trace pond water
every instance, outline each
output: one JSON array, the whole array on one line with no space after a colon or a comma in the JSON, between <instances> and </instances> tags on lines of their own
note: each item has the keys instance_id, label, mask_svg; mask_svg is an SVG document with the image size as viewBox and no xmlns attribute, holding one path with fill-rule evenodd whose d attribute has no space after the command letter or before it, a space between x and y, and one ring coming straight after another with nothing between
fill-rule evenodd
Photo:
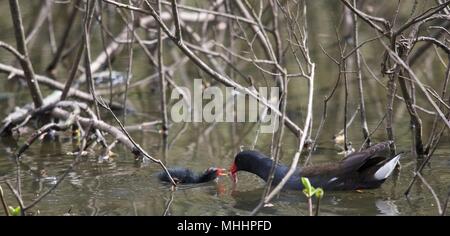
<instances>
[{"instance_id":1,"label":"pond water","mask_svg":"<svg viewBox=\"0 0 450 236\"><path fill-rule=\"evenodd\" d=\"M237 189L232 193L231 179L222 176L218 181L200 185L182 186L175 192L170 191L170 187L159 182L155 176L160 170L159 166L151 163L146 164L136 160L124 147L119 146L114 150L119 155L101 163L93 153L82 160L58 187L33 209L43 215L59 215L69 211L77 215L246 215L257 205L264 187L264 182L257 177L248 173L240 172ZM359 192L326 192L321 207L321 215L437 215L436 203L428 189L419 180L414 186L409 200L403 194L413 175L417 160L408 153L401 159L402 169L384 183L381 188ZM189 124L184 127L177 124L170 128L169 147L165 161L169 167L182 166L201 171L211 166L229 167L235 155L241 147L248 148L253 142L255 128L249 125L236 128L234 136L232 124L219 124L211 130L206 127L196 127ZM75 147L68 134L61 134L57 142L37 142L23 155L21 166L22 192L25 202L30 202L54 184L57 177L63 173L73 161L73 157L65 154L73 151ZM447 141L437 150L429 167L425 168L423 174L443 202L450 183L450 146ZM307 202L300 192L288 191L280 194L273 202L274 206L260 211L265 215L303 215L308 214ZM26 140L22 138L15 142L3 139L1 144L0 181L4 189L8 203L14 203L14 199L4 184L6 180L15 181L17 169L11 152ZM163 158L161 138L159 134L147 132L132 132L133 137L150 153L159 158ZM321 143L312 156L314 163L337 161L341 158L331 139ZM283 162L288 163L296 148L294 135L286 134L282 157ZM398 150L410 150L410 139L407 131L397 140ZM262 137L255 148L268 153L270 144L270 134ZM181 129L180 135L174 139Z\"/></svg>"},{"instance_id":2,"label":"pond water","mask_svg":"<svg viewBox=\"0 0 450 236\"><path fill-rule=\"evenodd\" d=\"M157 165L136 160L130 152L119 144L112 150L118 155L106 161L100 161L95 153L88 154L73 170L59 186L31 210L32 214L47 215L62 215L68 212L75 215L248 215L258 203L265 184L257 176L240 172L237 189L231 191L231 179L223 176L216 182L199 185L182 186L174 192L166 185L159 182L156 175L161 169ZM401 160L401 170L389 178L380 188L371 190L340 192L326 192L321 204L321 215L437 215L436 202L427 187L417 180L408 199L404 194L418 162L410 153L412 143L408 114L403 104L397 100L395 107L395 132L397 149L407 151ZM130 133L148 153L161 160L169 167L181 166L200 171L212 166L228 168L239 150L250 148L253 144L258 126L251 123L175 123L170 127L167 154L163 155L164 146L160 133L153 131L135 131ZM55 141L37 141L22 156L20 167L23 200L28 204L52 186L71 164L74 157L66 154L74 151L77 143L71 140L69 133L63 131ZM334 39L333 24L337 17L332 15L319 21L313 21L321 16L316 12L310 17L317 31L311 36L313 57L318 66L316 77L313 135L317 130L322 115L323 98L331 89L337 77L336 68L322 53L317 42L329 46L329 50L333 50L332 43ZM335 99L329 104L328 118L318 141L318 148L312 154L313 163L334 162L342 158L331 137L343 128L343 90L341 85ZM447 131L429 164L422 173L443 203L450 187L450 139ZM128 115L127 124L131 124L160 119L158 88L150 89L146 86L129 91L129 101L138 112ZM14 151L27 140L28 134L17 139L1 137L0 148L0 182L9 205L17 205L6 184L7 179L15 184L17 169L13 156ZM31 101L26 87L7 79L7 75L0 74L0 118L4 117L17 106L21 106ZM273 201L273 206L261 210L261 215L308 215L307 202L301 192L287 191L280 194ZM366 105L368 112L369 130L374 130L385 113L386 91L365 74ZM290 81L287 115L298 124L302 124L305 116L306 83L302 81ZM289 164L297 147L297 138L286 129L281 154L282 162ZM37 73L43 72L50 55L46 46L41 48L35 43L31 50ZM356 149L363 143L358 116L349 128L349 139ZM423 64L436 64L437 71L419 74L430 84L437 83L428 79L445 73L435 57L427 57ZM0 19L1 40L13 43L14 37L8 19ZM266 153L270 152L271 134L260 134L254 148ZM133 69L134 79L144 78L149 72L145 60L136 60ZM374 55L380 46L375 45L366 49L367 61L378 60L380 55ZM356 110L358 97L355 91L350 94L349 117ZM428 134L434 117L422 113L424 120L424 136ZM384 124L373 135L374 142L380 142L386 139ZM199 76L198 71L192 72L192 65L188 63L181 68L179 74L188 71L193 78ZM35 15L28 6L24 6L24 17L26 24ZM332 9L323 0L311 5L313 9ZM117 59L118 68L127 64L126 52ZM0 12L8 12L7 1L1 1ZM1 52L0 57L2 63L10 62L11 58ZM371 64L378 74L380 64ZM350 86L355 86L356 80L350 79ZM107 122L114 124L113 120L105 115ZM367 33L363 38L370 38L371 34ZM418 98L418 103L428 105ZM136 58L143 57L137 51Z\"/></svg>"}]
</instances>

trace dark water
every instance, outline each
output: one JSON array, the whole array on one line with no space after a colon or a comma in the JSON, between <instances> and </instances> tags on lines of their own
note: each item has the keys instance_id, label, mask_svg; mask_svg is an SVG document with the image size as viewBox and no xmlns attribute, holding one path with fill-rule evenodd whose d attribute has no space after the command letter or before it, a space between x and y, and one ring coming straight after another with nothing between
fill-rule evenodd
<instances>
[{"instance_id":1,"label":"dark water","mask_svg":"<svg viewBox=\"0 0 450 236\"><path fill-rule=\"evenodd\" d=\"M59 215L69 211L77 215L161 215L165 213L175 215L246 215L258 204L265 183L253 175L246 173L239 173L239 183L235 192L231 193L231 179L222 176L218 181L202 185L184 186L172 193L169 186L159 183L155 175L160 169L154 164L147 164L135 161L133 155L119 146L114 151L119 154L111 160L100 162L94 154L88 156L77 166L55 190L33 209L43 215ZM437 213L435 201L429 191L420 181L414 186L409 201L403 194L412 176L417 161L407 153L401 160L402 167L400 172L387 180L381 188L359 192L326 192L321 205L321 214L326 215L433 215ZM228 167L242 144L247 149L253 142L255 128L247 137L239 141L229 138L233 128L228 124L219 124L209 132L205 132L205 127L194 127L188 124L184 132L173 142L174 137L183 126L173 125L169 138L170 147L165 160L168 166L184 166L200 171L212 166ZM30 202L54 183L72 162L73 157L65 154L74 150L72 141L62 134L59 142L37 142L22 156L21 173L24 202ZM423 174L443 202L447 192L450 178L450 146L448 142L442 144L434 156L430 166L424 169ZM274 207L263 209L262 214L273 215L307 215L307 203L300 192L285 192L273 201ZM4 139L1 146L0 173L0 182L6 194L8 203L14 203L14 199L4 183L8 179L14 182L16 175L16 168L11 153L16 147ZM159 134L134 132L133 136L150 153L159 158L164 158L161 154L162 147ZM342 156L337 155L337 150L331 141L322 143L312 157L315 163L339 160ZM283 151L283 159L287 164L295 151L295 138L288 133ZM260 136L256 149L268 152L267 148L270 144L270 137ZM397 143L400 150L409 150L409 134L405 132L404 138L399 138ZM16 144L22 144L25 140L21 138ZM236 137L245 136L238 131ZM41 177L44 169L47 177ZM167 212L165 207L171 202Z\"/></svg>"},{"instance_id":2,"label":"dark water","mask_svg":"<svg viewBox=\"0 0 450 236\"><path fill-rule=\"evenodd\" d=\"M36 214L45 215L61 215L67 212L78 215L247 215L257 205L263 191L264 183L254 175L239 172L239 183L235 192L231 192L231 180L224 176L216 182L200 185L180 187L177 191L171 192L169 186L159 183L155 175L160 169L156 164L137 162L129 151L118 145L114 150L118 155L107 161L100 161L94 152L84 158L55 190L30 211ZM173 124L170 129L168 141L169 145L167 155L162 156L164 145L158 132L131 132L132 136L148 153L162 160L169 166L182 166L201 171L211 166L228 168L236 153L242 148L250 148L254 142L257 126L250 123L223 123L217 124L197 123ZM417 161L408 152L401 160L402 170L390 178L378 189L359 192L326 192L321 207L321 215L437 215L436 202L427 187L419 181L414 185L409 200L403 194L412 177ZM25 152L20 165L23 197L25 204L29 203L52 186L72 162L74 157L66 154L73 151L77 144L70 139L70 133L61 133L57 141L48 142L38 141ZM313 57L317 64L313 132L315 134L322 115L323 97L329 93L337 76L335 67L321 52L316 42L332 47L334 34L332 28L336 17L330 16L311 24L319 26L311 37ZM341 88L329 106L329 117L319 140L319 148L312 154L313 162L337 161L342 157L330 138L343 128L343 92ZM423 174L441 201L445 200L450 183L450 139L447 131L429 166L424 169ZM129 100L139 113L132 114L126 121L130 124L159 119L159 90L149 91L148 86L130 91ZM6 179L15 184L17 169L12 155L19 145L23 144L28 136L24 135L17 140L2 138L0 145L0 182L9 205L17 205L5 183ZM7 75L0 74L0 118L4 117L17 106L24 105L30 101L26 88L6 79ZM283 192L273 202L274 206L260 211L266 215L308 215L307 203L301 192ZM385 111L386 92L368 76L365 76L366 102L370 130L374 130ZM294 81L290 82L288 114L299 125L304 119L306 88L304 81ZM409 128L409 119L404 105L397 101L395 108L395 123L396 142L398 149L407 151L411 150L411 134ZM282 150L282 162L289 163L296 149L297 139L286 130ZM37 74L43 72L49 54L48 49L35 44L31 51L35 61ZM349 129L349 138L356 149L362 143L358 117ZM434 64L437 69L433 72L419 73L428 83L433 84L429 79L444 73L436 57L430 57L423 63ZM2 19L0 23L0 39L12 43L14 39L8 19ZM261 133L254 148L266 153L270 152L271 135ZM136 80L148 75L145 62L136 62L134 71ZM386 138L383 124L374 134L374 142L382 141ZM424 135L428 134L434 117L424 115ZM350 98L349 113L353 113L358 103L356 93L352 92ZM367 60L379 60L378 55L373 55L379 45L367 49ZM330 10L323 0L311 5L315 9L323 8ZM125 53L116 62L119 66L127 62ZM32 11L25 6L24 18L33 16ZM1 54L1 63L9 62L11 57ZM1 1L0 9L7 9L7 1ZM311 15L310 19L316 19L320 15ZM355 86L355 81L350 79L350 86ZM378 74L379 65L373 65ZM418 98L418 103L428 105Z\"/></svg>"}]
</instances>

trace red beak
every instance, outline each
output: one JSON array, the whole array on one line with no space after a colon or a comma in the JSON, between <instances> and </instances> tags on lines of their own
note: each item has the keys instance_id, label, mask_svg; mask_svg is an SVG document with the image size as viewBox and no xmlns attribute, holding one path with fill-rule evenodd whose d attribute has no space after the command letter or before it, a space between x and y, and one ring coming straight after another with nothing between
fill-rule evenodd
<instances>
[{"instance_id":1,"label":"red beak","mask_svg":"<svg viewBox=\"0 0 450 236\"><path fill-rule=\"evenodd\" d=\"M237 183L237 173L238 169L235 163L233 161L233 163L230 168L231 176L234 183Z\"/></svg>"},{"instance_id":2,"label":"red beak","mask_svg":"<svg viewBox=\"0 0 450 236\"><path fill-rule=\"evenodd\" d=\"M219 168L216 170L217 176L227 176L228 174L226 170L226 169Z\"/></svg>"}]
</instances>

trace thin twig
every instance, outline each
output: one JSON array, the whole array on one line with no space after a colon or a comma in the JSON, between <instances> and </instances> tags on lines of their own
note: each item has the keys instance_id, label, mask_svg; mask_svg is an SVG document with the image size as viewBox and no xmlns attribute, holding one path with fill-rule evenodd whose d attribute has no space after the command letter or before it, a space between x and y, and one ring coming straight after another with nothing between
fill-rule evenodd
<instances>
[{"instance_id":1,"label":"thin twig","mask_svg":"<svg viewBox=\"0 0 450 236\"><path fill-rule=\"evenodd\" d=\"M22 198L17 191L12 185L9 181L10 180L6 180L6 183L9 188L15 197L17 201L18 202L21 209L21 215L24 215L25 212L24 209L25 208Z\"/></svg>"},{"instance_id":2,"label":"thin twig","mask_svg":"<svg viewBox=\"0 0 450 236\"><path fill-rule=\"evenodd\" d=\"M59 186L59 185L65 178L73 169L79 162L81 159L84 148L86 144L86 140L89 135L90 135L92 128L92 122L89 127L87 129L83 138L82 138L80 150L74 160L59 179L58 179L56 183L32 202L25 207L24 207L23 211L30 209L38 203L55 189Z\"/></svg>"},{"instance_id":3,"label":"thin twig","mask_svg":"<svg viewBox=\"0 0 450 236\"><path fill-rule=\"evenodd\" d=\"M442 209L440 201L438 197L433 189L429 184L418 171L417 173L416 171L417 175L425 185L430 191L432 194L435 200L437 205L438 213L440 215L442 215Z\"/></svg>"},{"instance_id":4,"label":"thin twig","mask_svg":"<svg viewBox=\"0 0 450 236\"><path fill-rule=\"evenodd\" d=\"M158 70L160 86L160 101L161 105L162 133L165 139L168 135L168 123L166 94L167 90L167 83L165 79L164 64L163 51L164 53L163 40L163 33L160 27L158 27ZM161 0L157 0L157 10L160 15L161 13ZM178 12L176 0L172 2L173 4L173 13ZM181 29L177 28L180 32L177 31L178 36L181 40ZM179 27L180 21L176 21L177 27ZM173 18L178 19L177 14Z\"/></svg>"},{"instance_id":5,"label":"thin twig","mask_svg":"<svg viewBox=\"0 0 450 236\"><path fill-rule=\"evenodd\" d=\"M10 215L7 203L6 204L6 200L4 196L3 190L0 184L0 199L2 203L3 208L5 212L6 216L10 216Z\"/></svg>"}]
</instances>

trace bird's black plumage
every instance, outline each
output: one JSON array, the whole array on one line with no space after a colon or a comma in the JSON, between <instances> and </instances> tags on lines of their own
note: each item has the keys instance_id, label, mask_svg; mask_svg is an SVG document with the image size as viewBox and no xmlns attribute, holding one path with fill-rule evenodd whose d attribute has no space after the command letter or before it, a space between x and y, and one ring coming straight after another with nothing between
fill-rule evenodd
<instances>
[{"instance_id":1,"label":"bird's black plumage","mask_svg":"<svg viewBox=\"0 0 450 236\"><path fill-rule=\"evenodd\" d=\"M175 168L172 168L168 169L168 171L176 183L183 184L188 184L203 183L211 181L215 179L221 175L222 169L213 167L209 168L202 173L196 173L187 168L184 168L179 167ZM166 172L163 171L158 174L158 177L160 181L166 182L170 182L170 179Z\"/></svg>"},{"instance_id":2,"label":"bird's black plumage","mask_svg":"<svg viewBox=\"0 0 450 236\"><path fill-rule=\"evenodd\" d=\"M360 152L356 152L351 154L339 162L310 166L296 169L292 176L288 180L285 185L284 189L302 190L303 186L301 181L301 177L307 177L314 187L320 187L326 190L348 190L378 188L389 176L400 158L400 153L391 159L383 154L389 149L390 142L384 142L372 146ZM262 153L255 151L244 151L237 154L231 170L233 176L235 176L237 171L247 171L255 174L267 181L273 161L268 157ZM273 181L273 185L277 185L287 173L289 169L287 166L279 164L275 167L275 172Z\"/></svg>"}]
</instances>

